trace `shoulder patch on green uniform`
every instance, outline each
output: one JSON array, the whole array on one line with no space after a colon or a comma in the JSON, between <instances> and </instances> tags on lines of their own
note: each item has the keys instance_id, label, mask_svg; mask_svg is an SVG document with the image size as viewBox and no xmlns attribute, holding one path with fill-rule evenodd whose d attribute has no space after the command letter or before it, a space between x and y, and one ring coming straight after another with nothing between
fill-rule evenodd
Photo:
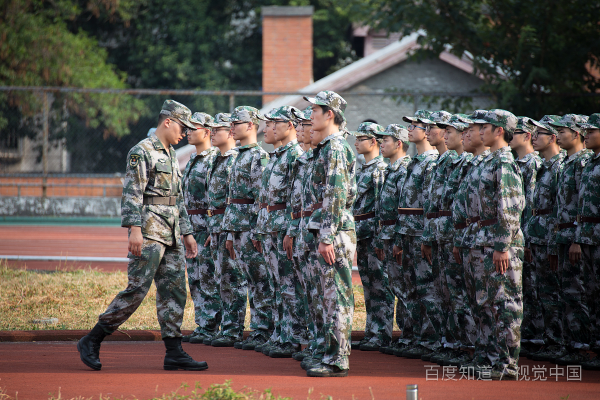
<instances>
[{"instance_id":1,"label":"shoulder patch on green uniform","mask_svg":"<svg viewBox=\"0 0 600 400\"><path fill-rule=\"evenodd\" d=\"M137 154L131 154L129 160L129 166L132 168L134 168L138 166L141 159L141 156Z\"/></svg>"}]
</instances>

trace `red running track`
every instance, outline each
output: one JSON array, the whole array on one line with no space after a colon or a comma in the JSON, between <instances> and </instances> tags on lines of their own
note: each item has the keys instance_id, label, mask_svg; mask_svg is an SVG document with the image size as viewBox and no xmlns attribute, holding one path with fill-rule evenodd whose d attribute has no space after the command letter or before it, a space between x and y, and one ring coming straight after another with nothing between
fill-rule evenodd
<instances>
[{"instance_id":1,"label":"red running track","mask_svg":"<svg viewBox=\"0 0 600 400\"><path fill-rule=\"evenodd\" d=\"M161 342L104 342L101 349L102 371L92 371L81 363L74 342L38 342L34 343L0 343L0 385L8 395L22 399L46 399L49 393L58 394L59 389L64 400L79 396L86 398L104 396L146 399L174 391L184 382L192 386L198 381L203 388L230 380L234 389L239 390L245 386L260 391L271 387L273 393L298 399L308 399L309 388L313 389L310 398L315 399L330 395L335 399L371 399L370 387L374 399L405 399L406 384L418 384L420 399L565 399L598 399L600 395L600 372L582 370L582 381L567 381L565 376L550 378L550 364L525 360L523 365L529 365L531 372L534 364L546 367L545 381L493 382L460 380L454 381L447 380L448 375L439 370L438 379L426 380L426 366L431 364L418 360L410 360L373 352L353 351L350 357L352 367L347 378L308 378L298 362L291 359L272 359L254 351L244 351L231 348L217 348L201 345L184 344L184 349L196 359L208 361L209 369L201 372L167 371L162 370L164 347Z\"/></svg>"},{"instance_id":2,"label":"red running track","mask_svg":"<svg viewBox=\"0 0 600 400\"><path fill-rule=\"evenodd\" d=\"M114 257L127 257L127 229L118 227L71 226L0 226L0 255L43 256L57 256ZM51 270L67 268L85 268L90 267L107 272L114 271L127 271L127 263L110 263L68 262L64 263L41 261L10 261L9 266L16 268L23 268L45 270ZM353 284L361 284L360 277L355 270L353 277Z\"/></svg>"}]
</instances>

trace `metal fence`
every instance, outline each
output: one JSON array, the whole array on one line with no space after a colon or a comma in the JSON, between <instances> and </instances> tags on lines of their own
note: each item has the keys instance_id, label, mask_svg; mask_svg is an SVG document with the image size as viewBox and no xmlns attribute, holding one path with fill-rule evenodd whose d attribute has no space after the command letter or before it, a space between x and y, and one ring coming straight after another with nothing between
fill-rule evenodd
<instances>
[{"instance_id":1,"label":"metal fence","mask_svg":"<svg viewBox=\"0 0 600 400\"><path fill-rule=\"evenodd\" d=\"M9 127L0 131L0 196L120 196L122 175L125 171L125 161L129 149L148 135L150 130L156 126L157 111L167 97L181 102L195 111L199 110L212 114L232 111L235 106L243 104L261 108L263 95L313 95L317 93L295 92L273 92L230 90L174 90L152 89L87 89L81 88L0 86L0 95L26 93L41 97L40 110L33 110L34 117L13 118ZM101 128L87 125L85 121L68 113L63 96L74 93L99 96L131 95L142 101L145 107L138 121L129 125L130 134L119 137L109 135ZM397 116L410 114L422 104L423 99L468 99L477 98L489 104L489 95L468 93L413 93L382 91L339 93L348 100L349 105L363 103L378 110L377 116L371 115L366 107L364 114L353 108L351 128L364 120L376 118L378 123L385 124L399 121ZM187 145L186 138L176 148ZM5 104L3 110L7 109L11 104ZM473 105L467 101L469 110ZM363 101L366 96L370 101Z\"/></svg>"}]
</instances>

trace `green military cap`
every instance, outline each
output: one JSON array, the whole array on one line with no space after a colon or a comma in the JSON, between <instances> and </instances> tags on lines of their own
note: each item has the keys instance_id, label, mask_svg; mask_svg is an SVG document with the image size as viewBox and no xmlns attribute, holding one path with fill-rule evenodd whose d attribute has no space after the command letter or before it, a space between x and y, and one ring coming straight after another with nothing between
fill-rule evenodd
<instances>
[{"instance_id":1,"label":"green military cap","mask_svg":"<svg viewBox=\"0 0 600 400\"><path fill-rule=\"evenodd\" d=\"M417 110L414 115L415 116L405 116L403 117L403 121L408 122L421 122L427 124L434 124L434 122L430 119L429 119L432 113L431 111L422 109L423 110Z\"/></svg>"},{"instance_id":2,"label":"green military cap","mask_svg":"<svg viewBox=\"0 0 600 400\"><path fill-rule=\"evenodd\" d=\"M209 127L211 122L215 122L214 121L213 117L208 114L200 112L195 112L189 120L193 123L199 124L205 127Z\"/></svg>"},{"instance_id":3,"label":"green military cap","mask_svg":"<svg viewBox=\"0 0 600 400\"><path fill-rule=\"evenodd\" d=\"M579 126L583 129L600 129L600 113L595 113L591 115L590 115L587 121L586 122L582 122L577 124Z\"/></svg>"},{"instance_id":4,"label":"green military cap","mask_svg":"<svg viewBox=\"0 0 600 400\"><path fill-rule=\"evenodd\" d=\"M391 124L386 127L384 131L377 133L377 136L390 136L404 143L410 143L408 139L408 130L401 125L397 124Z\"/></svg>"},{"instance_id":5,"label":"green military cap","mask_svg":"<svg viewBox=\"0 0 600 400\"><path fill-rule=\"evenodd\" d=\"M532 119L531 121L537 128L541 128L546 130L555 135L557 135L558 131L550 124L556 122L560 121L560 116L556 115L545 115L543 118L538 121L536 121Z\"/></svg>"},{"instance_id":6,"label":"green military cap","mask_svg":"<svg viewBox=\"0 0 600 400\"><path fill-rule=\"evenodd\" d=\"M312 109L310 106L301 111L295 108L293 108L292 112L296 117L298 119L306 121L310 121L310 117L312 113Z\"/></svg>"},{"instance_id":7,"label":"green military cap","mask_svg":"<svg viewBox=\"0 0 600 400\"><path fill-rule=\"evenodd\" d=\"M160 112L161 115L165 115L171 118L177 119L179 121L185 126L192 129L197 129L190 121L191 116L192 114L190 109L184 105L176 101L168 99L164 102L162 108Z\"/></svg>"},{"instance_id":8,"label":"green military cap","mask_svg":"<svg viewBox=\"0 0 600 400\"><path fill-rule=\"evenodd\" d=\"M283 106L273 109L264 115L265 120L275 120L280 119L287 122L296 122L298 118L295 116L295 112L301 113L301 111L295 107L291 106Z\"/></svg>"},{"instance_id":9,"label":"green military cap","mask_svg":"<svg viewBox=\"0 0 600 400\"><path fill-rule=\"evenodd\" d=\"M469 118L470 122L467 123L471 124L484 124L489 123L484 119L489 110L478 109L473 112L473 114L471 114Z\"/></svg>"},{"instance_id":10,"label":"green military cap","mask_svg":"<svg viewBox=\"0 0 600 400\"><path fill-rule=\"evenodd\" d=\"M550 125L557 127L565 127L570 129L576 132L581 133L583 132L583 128L582 128L577 124L582 124L588 122L588 117L586 116L575 114L566 114L559 119L561 120L551 122Z\"/></svg>"},{"instance_id":11,"label":"green military cap","mask_svg":"<svg viewBox=\"0 0 600 400\"><path fill-rule=\"evenodd\" d=\"M497 127L502 127L506 131L512 133L517 128L518 118L514 114L508 111L500 109L494 109L487 112L483 119L488 123L493 125Z\"/></svg>"},{"instance_id":12,"label":"green military cap","mask_svg":"<svg viewBox=\"0 0 600 400\"><path fill-rule=\"evenodd\" d=\"M518 119L517 126L515 130L521 130L525 132L533 134L537 130L537 126L534 124L532 119L528 117L520 116Z\"/></svg>"},{"instance_id":13,"label":"green military cap","mask_svg":"<svg viewBox=\"0 0 600 400\"><path fill-rule=\"evenodd\" d=\"M438 111L432 112L429 118L433 123L434 124L442 123L446 122L450 120L452 116L452 114L446 111L442 110Z\"/></svg>"},{"instance_id":14,"label":"green military cap","mask_svg":"<svg viewBox=\"0 0 600 400\"><path fill-rule=\"evenodd\" d=\"M461 122L467 124L473 123L471 119L471 116L466 114L460 113L454 115L458 118L458 120Z\"/></svg>"},{"instance_id":15,"label":"green military cap","mask_svg":"<svg viewBox=\"0 0 600 400\"><path fill-rule=\"evenodd\" d=\"M303 98L310 103L318 105L327 106L339 113L345 120L344 113L347 103L340 95L332 91L321 91L313 98L304 96Z\"/></svg>"},{"instance_id":16,"label":"green military cap","mask_svg":"<svg viewBox=\"0 0 600 400\"><path fill-rule=\"evenodd\" d=\"M384 132L384 128L380 125L372 122L362 122L359 126L357 131L350 131L351 134L357 137L363 136L371 138L377 138L378 135Z\"/></svg>"},{"instance_id":17,"label":"green military cap","mask_svg":"<svg viewBox=\"0 0 600 400\"><path fill-rule=\"evenodd\" d=\"M221 127L225 127L229 128L231 125L230 119L232 114L228 113L219 113L215 115L213 122L209 123L207 123L207 126L214 128Z\"/></svg>"},{"instance_id":18,"label":"green military cap","mask_svg":"<svg viewBox=\"0 0 600 400\"><path fill-rule=\"evenodd\" d=\"M259 120L264 118L260 113L258 109L250 106L237 106L234 110L230 118L230 122L252 122L257 125L259 124Z\"/></svg>"},{"instance_id":19,"label":"green military cap","mask_svg":"<svg viewBox=\"0 0 600 400\"><path fill-rule=\"evenodd\" d=\"M448 126L450 126L456 129L461 132L468 128L468 123L464 122L462 118L461 118L458 113L457 115L452 115L450 119L447 121L443 122L439 122L438 121L437 126L443 129L444 129Z\"/></svg>"}]
</instances>

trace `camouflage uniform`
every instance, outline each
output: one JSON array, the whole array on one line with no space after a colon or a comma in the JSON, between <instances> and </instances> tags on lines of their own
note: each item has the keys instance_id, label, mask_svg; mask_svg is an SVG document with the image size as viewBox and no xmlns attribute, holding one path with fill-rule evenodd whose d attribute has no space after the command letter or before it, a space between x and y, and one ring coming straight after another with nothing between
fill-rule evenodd
<instances>
[{"instance_id":1,"label":"camouflage uniform","mask_svg":"<svg viewBox=\"0 0 600 400\"><path fill-rule=\"evenodd\" d=\"M184 171L182 185L184 202L189 215L198 249L198 254L196 258L187 260L187 267L188 283L195 310L195 321L198 326L194 331L194 335L213 336L218 330L222 316L218 282L215 279L215 267L209 246L203 246L209 236L207 219L208 201L208 184L207 177L212 168L213 163L219 151L212 147L199 154L192 153ZM194 113L192 121L199 120L203 113Z\"/></svg>"},{"instance_id":2,"label":"camouflage uniform","mask_svg":"<svg viewBox=\"0 0 600 400\"><path fill-rule=\"evenodd\" d=\"M328 136L321 141L313 151L313 157L308 172L308 182L313 210L308 223L308 229L314 233L315 248L321 243L334 245L335 261L332 265L327 264L316 248L309 261L312 265L313 272L320 276L319 295L322 296L323 328L319 339L323 341L324 354L321 363L328 367L335 366L342 370L349 370L350 338L354 308L354 302L352 286L352 264L356 246L356 237L352 206L356 197L355 156L353 151L345 140L343 132L339 132ZM317 94L316 98L304 98L311 103L328 106L342 114L347 104L340 96L332 92L325 91Z\"/></svg>"},{"instance_id":3,"label":"camouflage uniform","mask_svg":"<svg viewBox=\"0 0 600 400\"><path fill-rule=\"evenodd\" d=\"M128 276L128 286L115 297L104 313L99 316L99 324L108 333L112 333L133 314L142 302L154 279L157 288L156 299L157 313L162 339L182 337L180 329L186 302L185 259L184 247L181 242L180 235L190 235L193 231L184 204L181 188L181 176L175 151L171 145L167 150L154 133L147 138L141 141L129 151L121 205L122 213L121 226L141 226L143 241L140 257L129 253ZM166 100L160 113L178 121L189 128L196 129L189 121L191 113L187 107L172 100Z\"/></svg>"},{"instance_id":4,"label":"camouflage uniform","mask_svg":"<svg viewBox=\"0 0 600 400\"><path fill-rule=\"evenodd\" d=\"M395 244L403 249L402 262L403 276L410 279L405 281L407 310L402 337L403 343L418 344L430 350L434 350L441 346L439 333L442 326L433 326L438 320L432 317L442 305L436 302L434 277L432 267L422 256L421 252L422 236L424 228L424 212L423 208L428 200L428 191L439 154L437 150L429 150L412 158L407 167L407 174L400 194L398 223L394 229L401 239L401 243ZM428 118L431 114L418 110L415 118L424 123L433 124Z\"/></svg>"},{"instance_id":5,"label":"camouflage uniform","mask_svg":"<svg viewBox=\"0 0 600 400\"><path fill-rule=\"evenodd\" d=\"M259 206L258 200L261 184L261 178L266 165L269 159L268 153L262 149L258 143L253 143L237 148L238 154L233 168L231 172L227 208L224 215L223 224L223 230L229 231L228 240L232 240L238 264L247 277L248 281L248 288L252 295L250 304L251 312L251 328L254 332L253 339L259 335L263 338L267 338L272 332L273 326L273 318L272 314L274 298L273 283L272 277L268 270L264 257L255 247L252 240L261 240L260 234L256 232L257 217ZM255 108L247 106L240 106L235 109L231 117L231 122L240 121L250 121L258 125L259 112Z\"/></svg>"},{"instance_id":6,"label":"camouflage uniform","mask_svg":"<svg viewBox=\"0 0 600 400\"><path fill-rule=\"evenodd\" d=\"M388 324L392 325L394 297L398 298L396 310L396 321L400 330L404 331L404 322L407 311L405 281L401 265L397 263L396 259L393 255L393 246L400 241L395 230L398 219L398 211L399 196L406 174L406 168L412 158L407 155L388 165L385 171L384 182L376 209L376 220L381 225L374 246L384 251L384 259L382 263L382 270L388 281L390 299L387 304L391 304ZM403 127L397 124L390 124L380 136L391 136L403 142L408 144L408 131Z\"/></svg>"},{"instance_id":7,"label":"camouflage uniform","mask_svg":"<svg viewBox=\"0 0 600 400\"><path fill-rule=\"evenodd\" d=\"M274 161L269 174L268 172L267 191L268 195L261 207L267 211L266 228L266 236L270 237L265 243L264 253L270 259L271 271L274 278L274 285L277 305L280 334L278 338L281 344L290 344L298 348L302 342L306 342L307 334L305 322L303 290L292 260L288 259L286 252L283 247L283 241L287 231L287 226L291 219L291 211L289 194L297 159L303 152L296 139L274 150ZM298 109L288 106L283 106L265 115L266 119L273 120L296 121L292 111ZM277 209L279 205L284 208Z\"/></svg>"},{"instance_id":8,"label":"camouflage uniform","mask_svg":"<svg viewBox=\"0 0 600 400\"><path fill-rule=\"evenodd\" d=\"M210 247L215 267L215 278L219 285L223 311L221 330L220 336L232 339L236 341L241 339L243 333L246 310L246 298L247 288L246 277L237 264L237 261L230 258L230 254L226 248L227 233L222 229L223 221L223 211L226 207L226 202L232 169L238 153L236 149L230 149L222 155L217 154L211 170L207 177L208 183L208 194L210 215L208 219L208 227L211 237Z\"/></svg>"},{"instance_id":9,"label":"camouflage uniform","mask_svg":"<svg viewBox=\"0 0 600 400\"><path fill-rule=\"evenodd\" d=\"M584 270L584 264L581 260L574 265L569 262L569 246L574 242L582 171L591 157L590 150L584 149L564 159L558 181L558 191L554 214L557 226L556 232L550 239L550 254L558 255L558 271L559 285L548 288L540 296L545 304L544 310L549 309L553 318L550 323L552 327L550 340L562 346L566 345L572 348L587 348L590 340L589 322L590 314L585 293L585 281L588 279ZM558 127L567 127L581 133L581 129L575 124L586 122L580 115L567 114L558 121L549 124ZM549 330L549 321L545 318L547 334Z\"/></svg>"},{"instance_id":10,"label":"camouflage uniform","mask_svg":"<svg viewBox=\"0 0 600 400\"><path fill-rule=\"evenodd\" d=\"M483 350L493 369L514 377L518 375L518 359L520 348L520 328L523 315L522 292L522 269L524 238L520 227L521 217L525 204L521 174L509 147L505 146L491 153L482 161L478 188L477 192L480 196L478 230L475 243L478 249L472 251L471 262L480 265L474 269L484 272L482 276L476 276L477 300L480 313L480 334L489 341ZM499 109L489 111L484 118L489 123L501 127L510 132L516 128L517 118L511 113ZM504 274L497 273L493 261L493 251L508 252L509 266Z\"/></svg>"},{"instance_id":11,"label":"camouflage uniform","mask_svg":"<svg viewBox=\"0 0 600 400\"><path fill-rule=\"evenodd\" d=\"M589 336L585 335L573 336L574 342L568 344L574 347L581 348L580 344L588 337L590 346L598 355L600 347L600 155L593 153L582 171L578 202L578 221L574 243L580 243L584 267L584 273L587 278L585 288L587 304L589 311L589 325L587 325L586 315L574 313L567 314L567 317L573 316L572 320L567 320L569 324L579 324L581 332L589 326ZM580 125L583 129L600 129L600 114L592 114L588 122ZM598 356L595 361L599 361Z\"/></svg>"}]
</instances>

